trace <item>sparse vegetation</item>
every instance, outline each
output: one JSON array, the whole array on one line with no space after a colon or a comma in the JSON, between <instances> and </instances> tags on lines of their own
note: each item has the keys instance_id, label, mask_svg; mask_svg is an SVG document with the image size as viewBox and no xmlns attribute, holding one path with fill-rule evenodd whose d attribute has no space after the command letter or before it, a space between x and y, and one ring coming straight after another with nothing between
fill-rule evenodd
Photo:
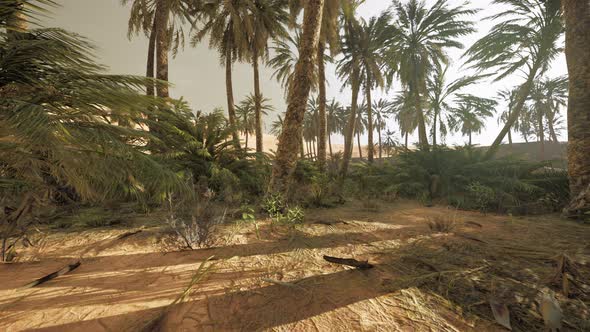
<instances>
[{"instance_id":1,"label":"sparse vegetation","mask_svg":"<svg viewBox=\"0 0 590 332\"><path fill-rule=\"evenodd\" d=\"M148 39L145 76L112 74L96 57L96 45L76 33L45 27L52 12L63 10L52 0L0 0L0 262L0 330L57 329L172 330L497 330L499 326L524 332L546 329L589 330L590 307L589 226L560 219L559 214L582 221L590 219L590 85L590 4L583 0L488 0L480 10L468 1L371 0L380 11L368 10L369 0L224 0L122 0L117 10L130 10L127 38L143 33ZM196 86L200 95L176 96L185 80L173 75L208 65L202 42L218 56L225 80L225 100L215 100L214 68L190 79L206 82ZM182 52L186 38L199 58L168 63ZM243 90L243 67L252 71L252 91ZM276 116L270 129L278 144L265 141L265 121ZM485 147L492 129L491 121L503 126L492 145ZM482 19L494 23L489 33L478 31ZM268 66L279 83L263 80ZM493 81L512 82L496 92ZM122 58L131 48L116 50Z\"/></svg>"}]
</instances>

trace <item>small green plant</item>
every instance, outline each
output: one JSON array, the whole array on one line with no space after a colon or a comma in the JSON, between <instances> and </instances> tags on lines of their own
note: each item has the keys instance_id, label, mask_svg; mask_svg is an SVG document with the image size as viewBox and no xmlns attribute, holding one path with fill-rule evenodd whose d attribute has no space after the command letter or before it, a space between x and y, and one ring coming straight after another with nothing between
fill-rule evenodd
<instances>
[{"instance_id":1,"label":"small green plant","mask_svg":"<svg viewBox=\"0 0 590 332\"><path fill-rule=\"evenodd\" d=\"M303 223L305 216L303 209L297 206L297 207L287 209L286 217L285 218L285 222L289 225L295 227L300 225Z\"/></svg>"},{"instance_id":2,"label":"small green plant","mask_svg":"<svg viewBox=\"0 0 590 332\"><path fill-rule=\"evenodd\" d=\"M255 213L254 209L251 206L245 205L241 208L242 213L241 214L241 221L247 223L251 223L254 225L257 238L260 239L260 237L258 225L256 221Z\"/></svg>"},{"instance_id":3,"label":"small green plant","mask_svg":"<svg viewBox=\"0 0 590 332\"><path fill-rule=\"evenodd\" d=\"M272 218L279 214L283 213L286 206L283 199L282 195L278 194L270 194L262 201L261 209L265 212Z\"/></svg>"}]
</instances>

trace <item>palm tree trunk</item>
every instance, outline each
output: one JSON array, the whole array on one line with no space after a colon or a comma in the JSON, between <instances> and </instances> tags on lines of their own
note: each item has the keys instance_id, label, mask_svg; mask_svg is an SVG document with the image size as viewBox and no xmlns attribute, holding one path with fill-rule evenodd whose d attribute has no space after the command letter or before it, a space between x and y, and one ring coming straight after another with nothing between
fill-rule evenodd
<instances>
[{"instance_id":1,"label":"palm tree trunk","mask_svg":"<svg viewBox=\"0 0 590 332\"><path fill-rule=\"evenodd\" d=\"M538 130L538 137L540 145L540 160L544 160L544 153L545 149L544 144L544 134L543 121L543 117L541 112L537 112L537 118L538 124L537 122Z\"/></svg>"},{"instance_id":2,"label":"palm tree trunk","mask_svg":"<svg viewBox=\"0 0 590 332\"><path fill-rule=\"evenodd\" d=\"M548 115L548 126L550 135L550 139L554 142L558 143L558 137L557 137L553 122L554 120L554 114L550 114L552 115Z\"/></svg>"},{"instance_id":3,"label":"palm tree trunk","mask_svg":"<svg viewBox=\"0 0 590 332\"><path fill-rule=\"evenodd\" d=\"M258 63L258 52L257 47L254 47L253 52L253 59L254 79L255 101L255 106L256 144L256 153L263 153L263 142L262 119L262 111L261 102L262 98L260 90L259 68Z\"/></svg>"},{"instance_id":4,"label":"palm tree trunk","mask_svg":"<svg viewBox=\"0 0 590 332\"><path fill-rule=\"evenodd\" d=\"M382 124L382 120L383 119L379 118L378 127L378 132L379 138L378 136L379 152L379 159L382 159L382 141L381 132Z\"/></svg>"},{"instance_id":5,"label":"palm tree trunk","mask_svg":"<svg viewBox=\"0 0 590 332\"><path fill-rule=\"evenodd\" d=\"M245 150L248 150L248 143L249 135L247 130L245 133Z\"/></svg>"},{"instance_id":6,"label":"palm tree trunk","mask_svg":"<svg viewBox=\"0 0 590 332\"><path fill-rule=\"evenodd\" d=\"M470 130L468 134L469 140L469 146L472 146L472 133Z\"/></svg>"},{"instance_id":7,"label":"palm tree trunk","mask_svg":"<svg viewBox=\"0 0 590 332\"><path fill-rule=\"evenodd\" d=\"M345 144L343 157L341 166L340 171L340 176L345 177L347 173L352 153L355 128L358 105L358 97L360 89L360 71L358 68L354 68L351 76L352 94L351 109L347 123L345 131Z\"/></svg>"},{"instance_id":8,"label":"palm tree trunk","mask_svg":"<svg viewBox=\"0 0 590 332\"><path fill-rule=\"evenodd\" d=\"M321 171L325 169L326 161L326 144L327 126L326 103L325 69L324 60L325 45L323 41L320 40L318 44L317 54L318 76L318 90L319 114L318 147L318 165Z\"/></svg>"},{"instance_id":9,"label":"palm tree trunk","mask_svg":"<svg viewBox=\"0 0 590 332\"><path fill-rule=\"evenodd\" d=\"M9 39L17 38L20 35L28 30L28 22L26 16L24 12L24 2L20 0L14 0L14 5L17 9L13 11L12 15L7 19L6 25L12 28L6 31Z\"/></svg>"},{"instance_id":10,"label":"palm tree trunk","mask_svg":"<svg viewBox=\"0 0 590 332\"><path fill-rule=\"evenodd\" d=\"M407 151L408 147L408 132L406 132L405 137L405 148Z\"/></svg>"},{"instance_id":11,"label":"palm tree trunk","mask_svg":"<svg viewBox=\"0 0 590 332\"><path fill-rule=\"evenodd\" d=\"M514 124L518 119L532 88L534 80L536 76L539 67L537 63L535 62L532 67L526 82L521 86L518 92L515 105L504 126L486 153L483 159L490 159L494 156L503 140Z\"/></svg>"},{"instance_id":12,"label":"palm tree trunk","mask_svg":"<svg viewBox=\"0 0 590 332\"><path fill-rule=\"evenodd\" d=\"M419 143L421 148L428 149L428 140L426 130L426 126L424 114L421 107L421 100L419 92L415 90L414 95L416 112L418 120Z\"/></svg>"},{"instance_id":13,"label":"palm tree trunk","mask_svg":"<svg viewBox=\"0 0 590 332\"><path fill-rule=\"evenodd\" d=\"M589 1L569 0L562 0L566 27L566 48L565 52L568 67L569 79L568 116L568 167L571 201L566 211L571 216L581 216L590 211L590 138L589 134L590 128L590 7Z\"/></svg>"},{"instance_id":14,"label":"palm tree trunk","mask_svg":"<svg viewBox=\"0 0 590 332\"><path fill-rule=\"evenodd\" d=\"M301 37L300 51L301 55L297 62L293 75L293 80L289 89L288 104L283 127L279 140L270 185L269 192L288 194L289 182L296 165L297 159L298 140L301 134L303 120L309 96L314 67L314 56L316 55L321 25L324 0L307 0L304 7L303 30Z\"/></svg>"},{"instance_id":15,"label":"palm tree trunk","mask_svg":"<svg viewBox=\"0 0 590 332\"><path fill-rule=\"evenodd\" d=\"M371 94L371 76L367 71L367 81L365 85L366 100L367 108L367 117L368 125L367 123L368 137L368 159L369 163L372 163L374 158L374 153L373 132L374 128L373 123L372 107Z\"/></svg>"},{"instance_id":16,"label":"palm tree trunk","mask_svg":"<svg viewBox=\"0 0 590 332\"><path fill-rule=\"evenodd\" d=\"M333 152L331 139L331 135L329 134L327 135L329 146L329 150L330 158L333 159Z\"/></svg>"},{"instance_id":17,"label":"palm tree trunk","mask_svg":"<svg viewBox=\"0 0 590 332\"><path fill-rule=\"evenodd\" d=\"M156 29L156 78L161 81L168 82L168 77L169 48L168 23L170 14L169 1L167 0L157 0L154 18ZM157 96L163 98L169 98L169 89L167 85L163 84L157 84L156 88Z\"/></svg>"},{"instance_id":18,"label":"palm tree trunk","mask_svg":"<svg viewBox=\"0 0 590 332\"><path fill-rule=\"evenodd\" d=\"M360 134L358 130L356 131L358 146L359 153L359 157L362 161L363 158L362 153L362 147L360 139Z\"/></svg>"},{"instance_id":19,"label":"palm tree trunk","mask_svg":"<svg viewBox=\"0 0 590 332\"><path fill-rule=\"evenodd\" d=\"M300 149L301 159L305 158L305 145L304 140L302 134L299 140L300 142Z\"/></svg>"},{"instance_id":20,"label":"palm tree trunk","mask_svg":"<svg viewBox=\"0 0 590 332\"><path fill-rule=\"evenodd\" d=\"M434 149L436 149L437 145L437 128L438 114L439 110L438 109L434 109L434 116L432 132L432 144Z\"/></svg>"},{"instance_id":21,"label":"palm tree trunk","mask_svg":"<svg viewBox=\"0 0 590 332\"><path fill-rule=\"evenodd\" d=\"M507 134L508 136L509 146L512 147L512 143L513 144L511 131L510 130Z\"/></svg>"},{"instance_id":22,"label":"palm tree trunk","mask_svg":"<svg viewBox=\"0 0 590 332\"><path fill-rule=\"evenodd\" d=\"M146 70L146 78L154 78L154 72L155 54L157 30L156 20L155 18L150 32L148 48L148 52ZM146 85L146 96L155 96L155 91L153 82L148 82Z\"/></svg>"},{"instance_id":23,"label":"palm tree trunk","mask_svg":"<svg viewBox=\"0 0 590 332\"><path fill-rule=\"evenodd\" d=\"M226 61L226 92L228 108L228 113L229 123L231 128L233 145L238 149L240 148L239 137L237 130L235 107L233 93L232 70L232 56L231 51L228 51L228 54L225 55ZM231 47L228 48L231 50Z\"/></svg>"}]
</instances>

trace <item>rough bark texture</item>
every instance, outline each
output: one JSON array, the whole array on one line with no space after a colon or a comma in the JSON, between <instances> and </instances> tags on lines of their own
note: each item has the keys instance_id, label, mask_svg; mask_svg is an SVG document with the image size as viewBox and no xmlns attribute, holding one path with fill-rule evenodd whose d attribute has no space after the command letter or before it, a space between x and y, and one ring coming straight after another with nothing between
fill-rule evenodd
<instances>
[{"instance_id":1,"label":"rough bark texture","mask_svg":"<svg viewBox=\"0 0 590 332\"><path fill-rule=\"evenodd\" d=\"M585 215L587 218L590 211L590 0L562 0L566 25L566 55L569 77L568 126L568 170L570 181L570 192L572 200L566 211L567 215L580 216Z\"/></svg>"},{"instance_id":2,"label":"rough bark texture","mask_svg":"<svg viewBox=\"0 0 590 332\"><path fill-rule=\"evenodd\" d=\"M230 127L232 128L232 138L233 144L236 148L240 149L239 135L238 135L236 119L234 100L233 93L232 70L232 56L230 51L226 56L226 63L225 67L226 71L226 93L228 108L228 115ZM227 48L231 50L231 47Z\"/></svg>"},{"instance_id":3,"label":"rough bark texture","mask_svg":"<svg viewBox=\"0 0 590 332\"><path fill-rule=\"evenodd\" d=\"M362 147L360 139L360 134L358 130L356 130L357 140L358 145L359 157L362 161L363 158L362 151Z\"/></svg>"},{"instance_id":4,"label":"rough bark texture","mask_svg":"<svg viewBox=\"0 0 590 332\"><path fill-rule=\"evenodd\" d=\"M148 52L146 70L146 77L150 78L154 78L154 69L155 57L156 39L157 33L156 29L157 29L156 21L155 18L150 33L148 48ZM148 82L146 85L146 95L151 96L155 96L155 91L153 82Z\"/></svg>"},{"instance_id":5,"label":"rough bark texture","mask_svg":"<svg viewBox=\"0 0 590 332\"><path fill-rule=\"evenodd\" d=\"M545 145L544 147L545 141L544 132L543 117L541 112L536 112L538 113L537 118L538 133L538 137L540 144L540 152L539 157L540 155L540 160L544 160Z\"/></svg>"},{"instance_id":6,"label":"rough bark texture","mask_svg":"<svg viewBox=\"0 0 590 332\"><path fill-rule=\"evenodd\" d=\"M260 90L259 66L258 61L258 51L256 47L254 47L253 52L253 59L254 79L255 101L255 107L256 145L256 153L263 153L263 141L262 118L262 111L261 102L262 98Z\"/></svg>"},{"instance_id":7,"label":"rough bark texture","mask_svg":"<svg viewBox=\"0 0 590 332\"><path fill-rule=\"evenodd\" d=\"M352 88L352 94L351 109L345 130L345 144L343 157L342 162L340 169L340 173L341 177L345 177L347 173L352 153L354 136L358 103L358 98L360 87L360 72L358 68L354 68L351 78Z\"/></svg>"},{"instance_id":8,"label":"rough bark texture","mask_svg":"<svg viewBox=\"0 0 590 332\"><path fill-rule=\"evenodd\" d=\"M322 13L324 0L309 0L305 2L303 24L303 32L301 36L300 57L295 67L293 78L288 97L288 105L282 130L277 147L277 152L269 188L270 192L288 194L289 183L297 161L297 151L300 144L299 140L302 134L302 125L313 77L314 61L316 56L322 17Z\"/></svg>"},{"instance_id":9,"label":"rough bark texture","mask_svg":"<svg viewBox=\"0 0 590 332\"><path fill-rule=\"evenodd\" d=\"M368 123L367 127L368 133L368 161L372 164L374 157L374 153L373 130L373 117L372 112L371 89L371 77L369 73L367 73L367 81L365 85L366 100L367 108L367 117Z\"/></svg>"},{"instance_id":10,"label":"rough bark texture","mask_svg":"<svg viewBox=\"0 0 590 332\"><path fill-rule=\"evenodd\" d=\"M317 56L318 70L318 97L319 101L318 142L318 165L321 171L325 169L326 161L326 144L327 126L326 103L326 96L324 56L325 48L324 44L321 40L318 44Z\"/></svg>"},{"instance_id":11,"label":"rough bark texture","mask_svg":"<svg viewBox=\"0 0 590 332\"><path fill-rule=\"evenodd\" d=\"M10 27L15 30L9 30L7 34L9 38L14 38L22 33L27 32L28 28L28 23L25 15L23 11L23 6L24 6L22 1L15 1L16 5L18 9L13 12L12 16L8 19L6 23Z\"/></svg>"},{"instance_id":12,"label":"rough bark texture","mask_svg":"<svg viewBox=\"0 0 590 332\"><path fill-rule=\"evenodd\" d=\"M168 24L170 13L169 4L169 0L158 0L156 4L156 10L154 19L156 28L156 75L157 79L167 82L168 80L168 72L169 50L170 46L168 32ZM158 84L156 89L158 97L167 98L169 97L169 89L167 85L162 84Z\"/></svg>"},{"instance_id":13,"label":"rough bark texture","mask_svg":"<svg viewBox=\"0 0 590 332\"><path fill-rule=\"evenodd\" d=\"M381 118L379 118L378 127L378 134L379 154L379 159L382 159L382 133L381 135L382 122Z\"/></svg>"}]
</instances>

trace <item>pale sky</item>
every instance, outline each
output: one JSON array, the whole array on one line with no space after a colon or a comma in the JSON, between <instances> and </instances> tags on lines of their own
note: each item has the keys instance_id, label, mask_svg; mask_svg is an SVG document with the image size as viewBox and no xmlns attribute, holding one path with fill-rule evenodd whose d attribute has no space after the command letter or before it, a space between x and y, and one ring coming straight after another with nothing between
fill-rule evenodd
<instances>
[{"instance_id":1,"label":"pale sky","mask_svg":"<svg viewBox=\"0 0 590 332\"><path fill-rule=\"evenodd\" d=\"M131 41L127 39L127 23L130 10L120 5L120 0L57 0L63 6L54 10L53 15L45 21L47 26L60 27L87 37L98 47L97 56L99 62L108 66L110 73L122 74L145 75L148 39L142 35L134 37ZM171 97L176 98L182 97L189 102L194 110L209 111L216 107L226 108L225 83L225 71L219 62L217 52L208 49L207 43L203 43L194 48L187 44L185 49L180 51L177 57L170 59L169 79L174 85L171 89ZM501 10L496 6L491 6L491 0L476 0L471 2L473 7L482 9L480 13L472 19L477 22L478 32L463 38L462 42L468 47L488 32L494 23L481 19ZM270 98L277 110L277 115L286 109L283 92L277 81L271 78L273 70L262 67L261 72L261 88L264 96ZM236 103L247 96L253 89L253 74L251 66L247 64L236 64L233 71L234 93ZM523 81L519 76L513 76L494 84L483 82L465 91L485 97L494 97L499 89L516 85ZM329 81L328 92L328 99L336 98L342 104L350 104L350 89L340 90L341 84L335 75L333 66L327 66L327 76ZM366 18L376 15L390 6L391 0L368 0L359 10L359 15ZM488 120L486 128L481 135L474 135L474 143L488 145L493 141L499 131L497 117ZM460 58L463 52L453 50L448 53L454 64L451 68L449 80L455 79L466 72L458 72L462 63ZM552 77L567 74L565 57L562 53L554 63L548 75ZM375 91L373 99L384 98L392 99L399 88L399 84L389 91ZM467 140L458 134L447 137L447 144L464 144ZM270 115L265 121L268 129L275 115ZM397 125L391 120L388 127L398 132ZM449 0L450 5L459 5L464 0ZM340 135L333 135L333 142L342 142ZM564 131L560 136L560 140L565 140L566 136ZM513 135L516 141L523 141L519 136ZM500 103L498 113L506 106ZM417 141L417 135L409 140ZM426 1L432 4L433 0Z\"/></svg>"}]
</instances>

